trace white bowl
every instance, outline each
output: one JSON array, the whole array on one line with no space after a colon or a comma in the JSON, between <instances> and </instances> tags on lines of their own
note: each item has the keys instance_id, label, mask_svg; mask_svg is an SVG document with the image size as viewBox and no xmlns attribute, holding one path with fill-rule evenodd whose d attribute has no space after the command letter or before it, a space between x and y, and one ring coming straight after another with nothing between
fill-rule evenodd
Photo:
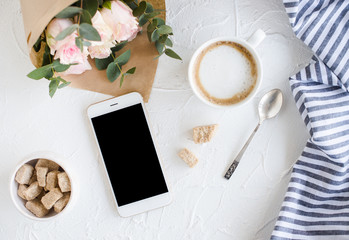
<instances>
[{"instance_id":1,"label":"white bowl","mask_svg":"<svg viewBox=\"0 0 349 240\"><path fill-rule=\"evenodd\" d=\"M18 211L22 213L22 214L30 219L40 221L50 220L57 217L57 216L61 216L67 213L71 209L73 204L74 204L77 193L76 192L76 183L73 178L73 175L70 170L67 166L64 158L55 153L49 152L38 152L29 155L22 161L17 165L10 179L10 192L11 198ZM17 192L18 188L18 184L15 180L16 173L20 167L26 163L34 167L38 159L42 158L47 159L58 164L67 174L70 180L71 184L71 193L69 201L63 210L59 213L52 211L45 216L40 218L36 216L28 210L25 206L25 200L18 196Z\"/></svg>"}]
</instances>

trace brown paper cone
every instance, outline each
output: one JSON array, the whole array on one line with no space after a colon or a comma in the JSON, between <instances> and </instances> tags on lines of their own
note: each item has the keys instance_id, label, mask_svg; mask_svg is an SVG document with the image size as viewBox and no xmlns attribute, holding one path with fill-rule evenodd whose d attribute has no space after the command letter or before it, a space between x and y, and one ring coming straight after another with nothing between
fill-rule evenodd
<instances>
[{"instance_id":1,"label":"brown paper cone","mask_svg":"<svg viewBox=\"0 0 349 240\"><path fill-rule=\"evenodd\" d=\"M89 59L92 69L85 72L79 75L72 75L64 76L64 79L72 82L70 86L87 90L98 92L115 96L119 96L130 92L137 91L142 95L146 103L149 98L156 71L158 60L154 59L158 54L154 44L149 43L145 29L144 34L139 34L133 41L127 44L121 53L127 49L131 49L131 57L129 61L122 69L126 72L129 68L136 67L136 71L134 75L127 75L121 88L119 87L120 83L120 78L111 84L107 78L105 70L99 71L95 66L94 60ZM28 49L32 63L37 67L42 60L42 52L36 53L32 48L36 41L53 17L62 10L77 0L21 0L21 4L24 26ZM155 9L161 9L165 10L165 0L147 0L153 5ZM164 11L160 17L165 18Z\"/></svg>"}]
</instances>

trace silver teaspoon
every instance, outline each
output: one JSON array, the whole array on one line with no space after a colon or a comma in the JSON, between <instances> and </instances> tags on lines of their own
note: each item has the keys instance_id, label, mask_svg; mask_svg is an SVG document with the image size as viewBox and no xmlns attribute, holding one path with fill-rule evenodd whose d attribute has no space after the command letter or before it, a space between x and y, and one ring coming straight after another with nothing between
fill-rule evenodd
<instances>
[{"instance_id":1,"label":"silver teaspoon","mask_svg":"<svg viewBox=\"0 0 349 240\"><path fill-rule=\"evenodd\" d=\"M273 89L264 95L261 99L258 106L259 119L259 123L258 124L243 147L237 156L234 161L230 166L224 176L228 181L236 169L244 153L255 134L264 120L272 118L276 116L279 112L281 108L283 102L283 98L282 93L280 89Z\"/></svg>"}]
</instances>

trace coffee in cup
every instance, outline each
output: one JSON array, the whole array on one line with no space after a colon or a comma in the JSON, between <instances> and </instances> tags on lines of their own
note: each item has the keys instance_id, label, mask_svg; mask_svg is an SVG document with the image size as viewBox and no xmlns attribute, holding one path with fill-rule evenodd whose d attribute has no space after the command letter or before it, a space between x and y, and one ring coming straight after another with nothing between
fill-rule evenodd
<instances>
[{"instance_id":1,"label":"coffee in cup","mask_svg":"<svg viewBox=\"0 0 349 240\"><path fill-rule=\"evenodd\" d=\"M258 43L266 36L257 31L259 36L257 39L255 35L250 38L252 43L249 43L241 39L233 38L224 38L214 39L203 44L194 54L189 66L189 80L194 91L199 98L210 105L217 106L235 106L247 101L256 91L260 83L262 72L260 61L253 47L253 43Z\"/></svg>"}]
</instances>

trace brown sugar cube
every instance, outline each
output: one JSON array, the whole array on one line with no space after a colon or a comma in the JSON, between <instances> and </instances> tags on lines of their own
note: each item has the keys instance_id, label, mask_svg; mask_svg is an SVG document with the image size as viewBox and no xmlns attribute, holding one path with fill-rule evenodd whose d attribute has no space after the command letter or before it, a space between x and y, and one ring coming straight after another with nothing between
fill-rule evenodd
<instances>
[{"instance_id":1,"label":"brown sugar cube","mask_svg":"<svg viewBox=\"0 0 349 240\"><path fill-rule=\"evenodd\" d=\"M184 149L180 151L178 155L179 155L179 157L183 159L188 165L188 166L192 168L193 167L198 163L198 159L197 158L192 152L185 148Z\"/></svg>"},{"instance_id":2,"label":"brown sugar cube","mask_svg":"<svg viewBox=\"0 0 349 240\"><path fill-rule=\"evenodd\" d=\"M42 197L41 200L42 203L46 209L51 209L54 204L63 196L63 194L60 190L59 188L54 188Z\"/></svg>"},{"instance_id":3,"label":"brown sugar cube","mask_svg":"<svg viewBox=\"0 0 349 240\"><path fill-rule=\"evenodd\" d=\"M24 197L28 200L33 200L35 198L42 192L43 188L39 186L38 182L37 181L33 183L24 191L23 192Z\"/></svg>"},{"instance_id":4,"label":"brown sugar cube","mask_svg":"<svg viewBox=\"0 0 349 240\"><path fill-rule=\"evenodd\" d=\"M193 128L193 138L195 143L198 144L209 142L213 137L215 134L218 127L218 124L212 124L214 125L200 126Z\"/></svg>"},{"instance_id":5,"label":"brown sugar cube","mask_svg":"<svg viewBox=\"0 0 349 240\"><path fill-rule=\"evenodd\" d=\"M61 172L63 173L58 173L57 176L58 180L58 184L62 192L66 192L71 191L71 186L69 178L67 174L65 173L67 172Z\"/></svg>"},{"instance_id":6,"label":"brown sugar cube","mask_svg":"<svg viewBox=\"0 0 349 240\"><path fill-rule=\"evenodd\" d=\"M48 168L46 167L38 167L36 168L37 180L39 184L39 186L44 187L46 186L46 175L48 171Z\"/></svg>"},{"instance_id":7,"label":"brown sugar cube","mask_svg":"<svg viewBox=\"0 0 349 240\"><path fill-rule=\"evenodd\" d=\"M52 190L52 189L57 187L58 185L58 181L57 174L61 172L58 171L52 171L48 173L46 177L46 184L45 188L46 192L48 190Z\"/></svg>"},{"instance_id":8,"label":"brown sugar cube","mask_svg":"<svg viewBox=\"0 0 349 240\"><path fill-rule=\"evenodd\" d=\"M23 194L23 193L27 188L27 186L23 184L19 184L17 192L18 196L25 200L27 200Z\"/></svg>"},{"instance_id":9,"label":"brown sugar cube","mask_svg":"<svg viewBox=\"0 0 349 240\"><path fill-rule=\"evenodd\" d=\"M30 185L34 182L37 181L37 176L36 171L34 171L32 176L29 181L28 185Z\"/></svg>"},{"instance_id":10,"label":"brown sugar cube","mask_svg":"<svg viewBox=\"0 0 349 240\"><path fill-rule=\"evenodd\" d=\"M28 164L24 164L24 165L20 167L16 174L15 179L19 184L28 184L33 174L34 170L33 166L32 166Z\"/></svg>"},{"instance_id":11,"label":"brown sugar cube","mask_svg":"<svg viewBox=\"0 0 349 240\"><path fill-rule=\"evenodd\" d=\"M50 160L44 159L39 159L35 167L35 168L40 167L47 167L48 169L48 171L52 171L57 170L59 169L59 165L54 162Z\"/></svg>"},{"instance_id":12,"label":"brown sugar cube","mask_svg":"<svg viewBox=\"0 0 349 240\"><path fill-rule=\"evenodd\" d=\"M38 199L34 199L27 202L25 206L26 206L26 208L36 216L39 217L43 217L48 214L49 210L44 207L42 203Z\"/></svg>"},{"instance_id":13,"label":"brown sugar cube","mask_svg":"<svg viewBox=\"0 0 349 240\"><path fill-rule=\"evenodd\" d=\"M70 193L68 192L66 193L64 193L62 198L57 201L54 205L54 211L58 213L62 211L65 207L69 201L70 197Z\"/></svg>"}]
</instances>

